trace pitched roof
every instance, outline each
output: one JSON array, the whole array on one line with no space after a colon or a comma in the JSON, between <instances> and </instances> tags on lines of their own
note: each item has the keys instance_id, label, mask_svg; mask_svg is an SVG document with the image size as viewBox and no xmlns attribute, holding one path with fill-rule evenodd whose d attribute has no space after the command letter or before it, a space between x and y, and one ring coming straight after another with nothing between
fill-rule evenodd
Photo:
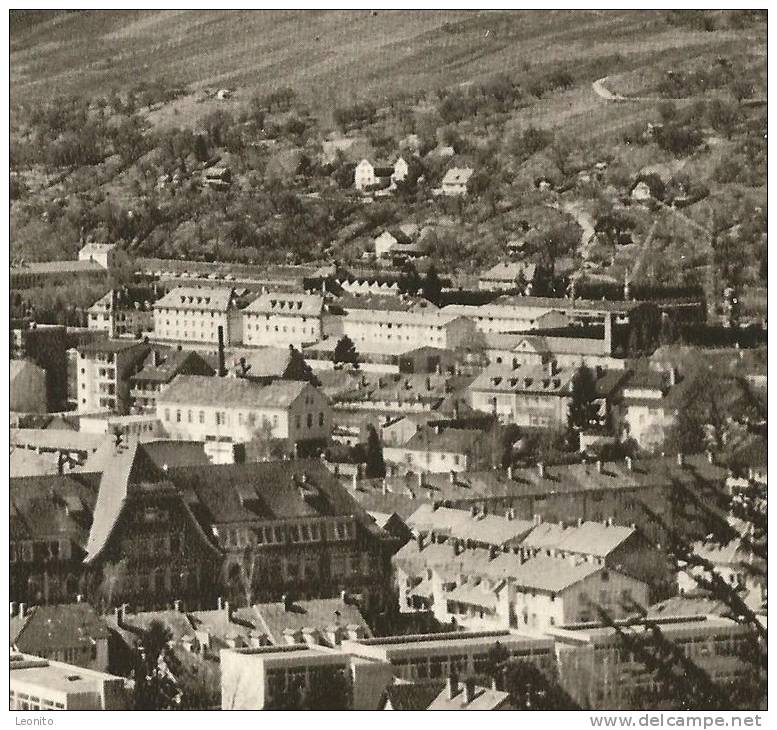
<instances>
[{"instance_id":1,"label":"pitched roof","mask_svg":"<svg viewBox=\"0 0 777 730\"><path fill-rule=\"evenodd\" d=\"M389 703L393 711L426 711L445 687L445 683L441 681L434 682L418 684L412 683L392 684L387 687L382 698L381 707Z\"/></svg>"},{"instance_id":2,"label":"pitched roof","mask_svg":"<svg viewBox=\"0 0 777 730\"><path fill-rule=\"evenodd\" d=\"M252 378L282 377L289 365L291 358L291 350L287 347L279 347L265 346L267 347L252 348L244 350L233 350L231 358L234 374L243 375L242 362L245 367L245 377Z\"/></svg>"},{"instance_id":3,"label":"pitched roof","mask_svg":"<svg viewBox=\"0 0 777 730\"><path fill-rule=\"evenodd\" d=\"M371 633L366 621L357 607L338 598L316 599L291 602L287 611L283 602L257 604L252 607L259 619L259 625L265 629L268 637L275 644L282 644L284 629L300 630L304 628L311 628L320 631L322 641L327 639L324 634L326 628L335 625L344 627L356 625L362 629L365 637L370 637Z\"/></svg>"},{"instance_id":4,"label":"pitched roof","mask_svg":"<svg viewBox=\"0 0 777 730\"><path fill-rule=\"evenodd\" d=\"M215 374L215 370L197 352L170 348L156 348L145 358L141 370L132 377L132 381L148 381L158 383L168 383L184 369L195 368Z\"/></svg>"},{"instance_id":5,"label":"pitched roof","mask_svg":"<svg viewBox=\"0 0 777 730\"><path fill-rule=\"evenodd\" d=\"M168 470L168 476L179 489L196 497L198 504L191 507L200 520L211 524L282 519L311 516L343 516L356 515L361 523L375 534L383 534L378 527L338 481L318 459L219 465L207 467L187 467Z\"/></svg>"},{"instance_id":6,"label":"pitched roof","mask_svg":"<svg viewBox=\"0 0 777 730\"><path fill-rule=\"evenodd\" d=\"M23 274L27 273L38 274L62 274L97 273L105 273L106 269L96 262L87 260L66 260L64 261L32 262L21 265L15 265L10 267L11 274Z\"/></svg>"},{"instance_id":7,"label":"pitched roof","mask_svg":"<svg viewBox=\"0 0 777 730\"><path fill-rule=\"evenodd\" d=\"M528 280L533 279L536 268L536 264L524 262L503 262L495 265L486 271L480 274L480 280L509 281L514 281L521 273Z\"/></svg>"},{"instance_id":8,"label":"pitched roof","mask_svg":"<svg viewBox=\"0 0 777 730\"><path fill-rule=\"evenodd\" d=\"M606 557L636 533L636 529L631 527L612 525L598 522L586 521L565 531L558 544L558 549L569 552L587 554L599 557Z\"/></svg>"},{"instance_id":9,"label":"pitched roof","mask_svg":"<svg viewBox=\"0 0 777 730\"><path fill-rule=\"evenodd\" d=\"M447 687L440 692L427 708L429 710L459 710L490 711L502 709L510 700L509 693L502 691L475 685L471 701L466 703L465 683L459 681L455 696L449 699Z\"/></svg>"},{"instance_id":10,"label":"pitched roof","mask_svg":"<svg viewBox=\"0 0 777 730\"><path fill-rule=\"evenodd\" d=\"M466 167L465 168L451 167L446 173L442 181L442 185L457 185L466 184L474 173L474 169Z\"/></svg>"},{"instance_id":11,"label":"pitched roof","mask_svg":"<svg viewBox=\"0 0 777 730\"><path fill-rule=\"evenodd\" d=\"M298 381L277 380L267 385L259 385L243 378L178 375L157 398L157 403L186 404L193 404L201 406L219 406L227 408L288 408L306 388L311 387L307 382Z\"/></svg>"},{"instance_id":12,"label":"pitched roof","mask_svg":"<svg viewBox=\"0 0 777 730\"><path fill-rule=\"evenodd\" d=\"M109 635L108 627L92 606L86 603L37 606L33 607L23 620L11 627L11 642L22 652L37 655L48 655L55 650L92 645L95 640L108 639Z\"/></svg>"},{"instance_id":13,"label":"pitched roof","mask_svg":"<svg viewBox=\"0 0 777 730\"><path fill-rule=\"evenodd\" d=\"M556 395L561 396L571 394L572 381L576 372L575 368L563 368L549 375L546 369L541 367L512 369L503 366L486 369L473 381L469 387L472 391L512 393L537 393L545 395Z\"/></svg>"},{"instance_id":14,"label":"pitched roof","mask_svg":"<svg viewBox=\"0 0 777 730\"><path fill-rule=\"evenodd\" d=\"M11 447L9 464L11 477L34 476L52 474L56 474L58 469L57 464L57 456L54 454L40 454L32 450L24 448L17 448Z\"/></svg>"},{"instance_id":15,"label":"pitched roof","mask_svg":"<svg viewBox=\"0 0 777 730\"><path fill-rule=\"evenodd\" d=\"M248 313L312 317L320 316L323 308L323 296L315 294L267 292L261 295L248 305L243 311Z\"/></svg>"},{"instance_id":16,"label":"pitched roof","mask_svg":"<svg viewBox=\"0 0 777 730\"><path fill-rule=\"evenodd\" d=\"M449 535L454 538L492 545L502 545L511 541L516 541L528 534L536 526L532 521L512 519L491 514L485 515L481 513L475 516L465 510L442 507L435 509L433 505L423 504L407 520L407 525L416 532L432 532Z\"/></svg>"},{"instance_id":17,"label":"pitched roof","mask_svg":"<svg viewBox=\"0 0 777 730\"><path fill-rule=\"evenodd\" d=\"M123 339L113 339L105 337L96 339L90 342L78 345L76 349L80 353L85 353L95 354L99 353L114 354L131 350L137 348L149 348L150 346L145 342L139 340Z\"/></svg>"},{"instance_id":18,"label":"pitched roof","mask_svg":"<svg viewBox=\"0 0 777 730\"><path fill-rule=\"evenodd\" d=\"M10 446L23 446L40 448L46 450L81 451L89 453L97 450L106 438L102 435L85 433L62 429L10 429Z\"/></svg>"},{"instance_id":19,"label":"pitched roof","mask_svg":"<svg viewBox=\"0 0 777 730\"><path fill-rule=\"evenodd\" d=\"M126 500L133 486L145 481L161 481L161 472L135 439L119 445L108 440L94 461L92 466L102 474L87 546L87 554L83 562L92 563L104 548L120 515Z\"/></svg>"},{"instance_id":20,"label":"pitched roof","mask_svg":"<svg viewBox=\"0 0 777 730\"><path fill-rule=\"evenodd\" d=\"M229 287L185 287L179 286L169 292L154 304L155 309L167 308L194 311L213 311L226 312L231 306L234 290Z\"/></svg>"},{"instance_id":21,"label":"pitched roof","mask_svg":"<svg viewBox=\"0 0 777 730\"><path fill-rule=\"evenodd\" d=\"M470 429L447 428L438 433L432 428L425 427L416 432L401 448L408 451L428 451L464 454L473 449L483 437L482 431Z\"/></svg>"}]
</instances>

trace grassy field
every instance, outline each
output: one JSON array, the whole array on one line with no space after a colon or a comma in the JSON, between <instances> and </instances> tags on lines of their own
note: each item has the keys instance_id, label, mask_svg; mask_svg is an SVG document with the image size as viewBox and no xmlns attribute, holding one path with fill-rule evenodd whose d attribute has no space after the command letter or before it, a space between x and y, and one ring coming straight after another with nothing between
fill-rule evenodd
<instances>
[{"instance_id":1,"label":"grassy field","mask_svg":"<svg viewBox=\"0 0 777 730\"><path fill-rule=\"evenodd\" d=\"M707 46L730 42L748 46L748 32L718 31L713 34L670 27L659 12L549 11L545 12L349 11L303 12L281 11L136 11L54 12L49 14L17 12L11 18L11 103L47 98L54 94L104 93L146 80L163 79L186 84L192 88L231 86L263 90L290 84L320 110L356 97L380 98L380 94L426 89L474 80L502 70L538 68L559 62L585 68L600 58L607 74L645 65L671 55L696 55ZM621 63L606 63L616 56Z\"/></svg>"}]
</instances>

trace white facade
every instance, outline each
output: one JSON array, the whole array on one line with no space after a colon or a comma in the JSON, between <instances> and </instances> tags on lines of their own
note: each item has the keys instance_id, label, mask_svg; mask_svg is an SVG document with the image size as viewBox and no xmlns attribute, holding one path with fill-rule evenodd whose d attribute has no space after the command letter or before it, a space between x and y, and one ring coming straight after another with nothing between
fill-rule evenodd
<instances>
[{"instance_id":1,"label":"white facade","mask_svg":"<svg viewBox=\"0 0 777 730\"><path fill-rule=\"evenodd\" d=\"M291 346L300 347L304 344L318 342L321 338L321 322L323 307L323 298L319 295L288 293L268 293L261 296L243 310L243 344L250 346Z\"/></svg>"},{"instance_id":2,"label":"white facade","mask_svg":"<svg viewBox=\"0 0 777 730\"><path fill-rule=\"evenodd\" d=\"M154 304L154 332L157 339L201 343L218 344L218 326L223 328L224 342L225 346L242 343L242 314L236 307L231 289L218 289L191 287L177 287Z\"/></svg>"},{"instance_id":3,"label":"white facade","mask_svg":"<svg viewBox=\"0 0 777 730\"><path fill-rule=\"evenodd\" d=\"M114 261L116 245L112 244L87 243L79 250L78 261L90 261L98 264L105 269L112 268Z\"/></svg>"},{"instance_id":4,"label":"white facade","mask_svg":"<svg viewBox=\"0 0 777 730\"><path fill-rule=\"evenodd\" d=\"M236 378L200 378L179 375L157 401L156 414L168 436L174 440L246 442L266 436L275 439L286 439L292 442L327 439L331 431L332 420L330 402L318 389L309 384L300 384L299 392L287 402L281 398L276 399L267 394L287 386L279 380L267 386L261 386ZM211 381L211 393L201 397L196 386L181 396L176 384L181 378L208 386L207 381ZM219 380L231 381L239 388L222 393Z\"/></svg>"}]
</instances>

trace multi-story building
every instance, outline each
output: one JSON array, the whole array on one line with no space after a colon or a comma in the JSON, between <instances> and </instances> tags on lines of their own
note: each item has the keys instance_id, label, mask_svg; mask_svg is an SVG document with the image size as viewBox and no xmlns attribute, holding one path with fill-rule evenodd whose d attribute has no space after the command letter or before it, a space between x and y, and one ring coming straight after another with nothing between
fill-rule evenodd
<instances>
[{"instance_id":1,"label":"multi-story building","mask_svg":"<svg viewBox=\"0 0 777 730\"><path fill-rule=\"evenodd\" d=\"M667 704L672 699L665 694L661 675L646 667L634 653L626 649L616 627L597 624L554 626L547 631L556 643L559 681L568 694L585 710L633 710L676 709ZM642 623L620 625L619 630L637 637L656 625L665 639L683 648L684 655L713 681L730 692L732 687L745 685L752 678L753 666L742 659L749 640L747 627L726 617L698 616L658 618Z\"/></svg>"},{"instance_id":2,"label":"multi-story building","mask_svg":"<svg viewBox=\"0 0 777 730\"><path fill-rule=\"evenodd\" d=\"M645 451L656 451L663 446L675 423L694 380L692 377L679 377L676 369L672 366L667 372L655 371L637 371L625 383L617 414L617 426L623 437L632 439Z\"/></svg>"},{"instance_id":3,"label":"multi-story building","mask_svg":"<svg viewBox=\"0 0 777 730\"><path fill-rule=\"evenodd\" d=\"M701 496L706 488L725 493L728 470L716 463L712 454L651 458L550 466L544 464L506 471L494 470L448 474L419 474L416 482L409 482L405 476L389 476L384 480L362 480L352 493L367 510L410 516L421 504L441 504L466 510L476 509L478 513L504 513L512 508L515 519L576 524L578 520L604 522L610 520L617 525L635 525L651 544L666 546L668 536L666 528L701 537L709 532L702 519L697 520L688 506L680 512L677 507L678 490ZM650 515L661 515L660 523Z\"/></svg>"},{"instance_id":4,"label":"multi-story building","mask_svg":"<svg viewBox=\"0 0 777 730\"><path fill-rule=\"evenodd\" d=\"M517 628L524 631L540 633L553 626L594 620L597 606L605 607L616 619L628 615L635 605L647 606L648 584L609 567L603 561L582 557L562 558L544 554L527 559L511 551L467 549L460 541L427 543L420 535L418 540L409 542L393 557L399 588L399 608L404 611L413 610L418 602L416 597L429 596L432 612L438 620L447 624L453 622L472 630Z\"/></svg>"},{"instance_id":5,"label":"multi-story building","mask_svg":"<svg viewBox=\"0 0 777 730\"><path fill-rule=\"evenodd\" d=\"M155 345L146 356L137 372L130 379L131 410L136 413L151 414L156 418L156 403L158 395L179 375L213 376L217 372L198 352L162 347Z\"/></svg>"},{"instance_id":6,"label":"multi-story building","mask_svg":"<svg viewBox=\"0 0 777 730\"><path fill-rule=\"evenodd\" d=\"M551 676L555 671L554 640L545 637L531 636L505 630L484 631L459 631L416 635L394 636L343 641L341 650L353 656L389 664L397 680L421 683L442 682L452 674L462 678L467 677L490 681L489 674L493 649L501 647L511 657L531 663Z\"/></svg>"},{"instance_id":7,"label":"multi-story building","mask_svg":"<svg viewBox=\"0 0 777 730\"><path fill-rule=\"evenodd\" d=\"M626 369L626 359L614 355L612 315L606 314L604 320L604 326L598 325L540 328L530 333L489 333L484 335L486 356L492 365L508 365L514 369L520 367L541 367L552 361L561 368L578 367L584 364L589 368L600 367L606 369Z\"/></svg>"},{"instance_id":8,"label":"multi-story building","mask_svg":"<svg viewBox=\"0 0 777 730\"><path fill-rule=\"evenodd\" d=\"M133 335L138 336L153 329L154 322L152 306L153 293L126 289L112 289L88 308L88 326L90 330L105 331L109 337L117 337L125 335Z\"/></svg>"},{"instance_id":9,"label":"multi-story building","mask_svg":"<svg viewBox=\"0 0 777 730\"><path fill-rule=\"evenodd\" d=\"M153 304L154 333L157 338L163 340L217 344L219 340L219 327L223 330L224 346L242 343L242 313L238 306L234 291L231 287L216 287L178 286Z\"/></svg>"},{"instance_id":10,"label":"multi-story building","mask_svg":"<svg viewBox=\"0 0 777 730\"><path fill-rule=\"evenodd\" d=\"M454 428L442 428L438 426L421 428L405 443L397 447L387 446L384 450L384 460L400 465L404 469L419 472L457 472L466 471L480 464L486 452L485 444L486 438L482 431L472 429Z\"/></svg>"},{"instance_id":11,"label":"multi-story building","mask_svg":"<svg viewBox=\"0 0 777 730\"><path fill-rule=\"evenodd\" d=\"M319 295L299 293L269 292L261 295L243 310L243 341L245 345L252 346L268 345L279 346L293 345L298 347L304 344L317 342L321 337L321 321L323 309L323 297Z\"/></svg>"},{"instance_id":12,"label":"multi-story building","mask_svg":"<svg viewBox=\"0 0 777 730\"><path fill-rule=\"evenodd\" d=\"M16 652L11 652L10 657L10 710L127 710L132 708L131 690L124 678L73 665Z\"/></svg>"},{"instance_id":13,"label":"multi-story building","mask_svg":"<svg viewBox=\"0 0 777 730\"><path fill-rule=\"evenodd\" d=\"M390 585L390 559L397 541L382 531L318 459L222 465L167 466L172 455L167 447L162 468L150 458L151 449L131 439L124 444L107 440L82 473L11 479L10 598L26 605L75 601L80 594L95 604L116 605L127 601L135 608L155 609L178 599L191 610L214 606L217 595L229 596L234 606L258 600L277 601L284 597L340 597L343 591L360 596L359 605L368 612L383 607Z\"/></svg>"},{"instance_id":14,"label":"multi-story building","mask_svg":"<svg viewBox=\"0 0 777 730\"><path fill-rule=\"evenodd\" d=\"M345 334L353 341L360 352L392 353L397 354L426 345L452 349L471 344L475 329L474 324L464 316L438 309L427 302L426 305L402 310L390 308L368 308L350 307L341 314L328 313L324 318L323 334L334 343Z\"/></svg>"},{"instance_id":15,"label":"multi-story building","mask_svg":"<svg viewBox=\"0 0 777 730\"><path fill-rule=\"evenodd\" d=\"M149 343L139 341L104 338L78 347L77 372L77 407L80 412L89 412L109 410L122 415L129 413L131 401L130 392L130 379L137 371L150 349Z\"/></svg>"},{"instance_id":16,"label":"multi-story building","mask_svg":"<svg viewBox=\"0 0 777 730\"><path fill-rule=\"evenodd\" d=\"M512 368L501 366L487 369L470 384L467 391L471 407L476 410L494 413L502 422L541 428L554 428L565 427L572 398L572 383L577 371L576 367L559 368L551 361L545 367ZM628 373L623 370L601 371L595 370L597 399L602 417L609 411Z\"/></svg>"},{"instance_id":17,"label":"multi-story building","mask_svg":"<svg viewBox=\"0 0 777 730\"><path fill-rule=\"evenodd\" d=\"M302 710L308 702L314 709L320 701L322 707L334 709L376 710L386 686L391 682L391 670L385 663L367 660L344 653L302 643L283 646L222 650L220 654L222 685L222 709L248 709L253 710L286 709L294 706L295 701Z\"/></svg>"},{"instance_id":18,"label":"multi-story building","mask_svg":"<svg viewBox=\"0 0 777 730\"><path fill-rule=\"evenodd\" d=\"M207 516L207 524L225 558L222 574L225 580L225 590L233 605L247 601L275 601L292 595L300 598L341 596L342 591L361 595L360 606L368 612L384 606L390 582L390 556L396 545L354 501L345 489L318 459L310 459L171 469L168 473L173 482L190 497L192 508Z\"/></svg>"},{"instance_id":19,"label":"multi-story building","mask_svg":"<svg viewBox=\"0 0 777 730\"><path fill-rule=\"evenodd\" d=\"M329 438L332 423L331 408L327 399L317 388L306 382L277 380L266 385L260 385L243 378L178 375L157 398L157 415L171 438L180 440L246 442L258 437L285 440L291 445L323 443Z\"/></svg>"},{"instance_id":20,"label":"multi-story building","mask_svg":"<svg viewBox=\"0 0 777 730\"><path fill-rule=\"evenodd\" d=\"M67 352L70 347L67 328L60 325L42 325L32 322L24 322L17 328L12 329L11 346L11 359L28 359L46 372L46 398L49 411L60 411L66 409L68 396L68 357Z\"/></svg>"}]
</instances>

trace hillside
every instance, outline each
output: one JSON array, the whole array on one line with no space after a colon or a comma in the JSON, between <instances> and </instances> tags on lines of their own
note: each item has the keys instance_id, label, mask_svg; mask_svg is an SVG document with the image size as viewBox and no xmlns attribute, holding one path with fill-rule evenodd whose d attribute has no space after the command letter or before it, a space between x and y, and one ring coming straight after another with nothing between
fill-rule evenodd
<instances>
[{"instance_id":1,"label":"hillside","mask_svg":"<svg viewBox=\"0 0 777 730\"><path fill-rule=\"evenodd\" d=\"M717 299L720 280L760 286L765 283L766 25L762 16L747 12L571 11L303 11L18 11L11 14L11 255L33 261L74 257L82 238L117 241L129 255L286 264L336 259L346 264L384 265L370 257L372 242L384 227L412 221L432 231L429 260L448 273L470 275L509 256L505 243L529 232L532 243L523 254L602 284L620 285L628 276L639 276L634 283L703 286ZM363 157L395 160L400 153L413 160L413 184L390 197L361 196L354 189L353 166ZM447 169L455 165L476 169L466 198L448 199L435 194ZM631 205L631 187L644 174L661 177L656 203ZM234 182L219 190L203 184L203 170L216 163L230 167ZM436 149L452 149L454 158L436 156ZM538 190L539 179L549 180L552 190Z\"/></svg>"},{"instance_id":2,"label":"hillside","mask_svg":"<svg viewBox=\"0 0 777 730\"><path fill-rule=\"evenodd\" d=\"M679 58L696 56L713 45L719 48L732 41L746 48L750 34L725 30L713 34L669 26L658 12L496 12L340 11L295 13L291 11L118 11L92 12L36 13L34 18L11 18L11 96L14 103L44 99L54 94L103 94L130 84L161 79L197 88L218 85L265 90L290 85L317 106L327 107L357 97L379 97L383 93L411 92L475 80L495 72L561 62L582 66L599 61L607 73L643 66L672 54Z\"/></svg>"}]
</instances>

